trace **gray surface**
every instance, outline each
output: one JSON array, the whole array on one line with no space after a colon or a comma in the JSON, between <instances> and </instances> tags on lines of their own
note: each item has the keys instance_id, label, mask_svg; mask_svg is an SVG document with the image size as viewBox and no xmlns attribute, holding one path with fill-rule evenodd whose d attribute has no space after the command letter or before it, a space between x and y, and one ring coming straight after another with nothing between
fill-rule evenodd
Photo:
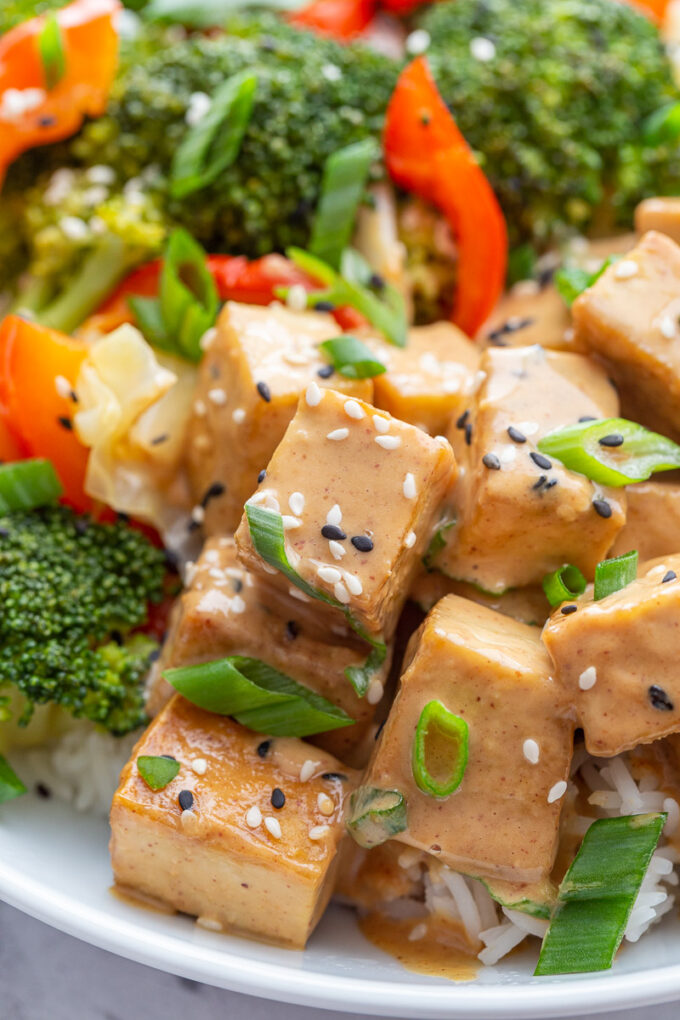
<instances>
[{"instance_id":1,"label":"gray surface","mask_svg":"<svg viewBox=\"0 0 680 1020\"><path fill-rule=\"evenodd\" d=\"M0 960L2 979L0 986L0 1020L165 1020L272 1020L349 1020L346 1014L276 1004L190 982L119 958L54 930L0 903ZM609 1020L646 1020L653 1012L654 1020L677 1020L680 1008L677 1003L646 1010L634 1010L608 1014Z\"/></svg>"}]
</instances>

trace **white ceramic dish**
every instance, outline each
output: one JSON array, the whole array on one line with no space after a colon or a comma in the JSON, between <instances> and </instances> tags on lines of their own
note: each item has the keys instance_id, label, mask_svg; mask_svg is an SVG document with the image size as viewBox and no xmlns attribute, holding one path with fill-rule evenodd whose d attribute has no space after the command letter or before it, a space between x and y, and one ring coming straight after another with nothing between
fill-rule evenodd
<instances>
[{"instance_id":1,"label":"white ceramic dish","mask_svg":"<svg viewBox=\"0 0 680 1020\"><path fill-rule=\"evenodd\" d=\"M557 1017L654 1004L680 997L680 920L668 920L634 946L624 949L612 972L596 975L535 980L530 977L535 955L526 951L494 969L481 969L476 982L458 984L411 973L362 938L351 911L334 906L327 914L305 952L292 952L201 930L188 919L138 908L116 898L110 891L111 876L107 851L108 827L104 820L78 815L63 804L28 797L4 806L0 813L0 898L20 909L83 940L136 961L217 986L267 998L370 1015L427 1018L502 1018Z\"/></svg>"}]
</instances>

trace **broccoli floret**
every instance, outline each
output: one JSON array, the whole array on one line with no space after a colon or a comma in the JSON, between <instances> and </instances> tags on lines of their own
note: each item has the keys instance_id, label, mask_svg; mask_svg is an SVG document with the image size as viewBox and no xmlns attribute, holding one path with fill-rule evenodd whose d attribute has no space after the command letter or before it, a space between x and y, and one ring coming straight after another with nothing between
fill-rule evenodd
<instances>
[{"instance_id":1,"label":"broccoli floret","mask_svg":"<svg viewBox=\"0 0 680 1020\"><path fill-rule=\"evenodd\" d=\"M539 246L571 229L607 232L617 225L630 225L632 210L641 197L676 190L680 184L680 151L664 148L643 148L640 127L649 114L677 96L670 65L655 25L627 4L603 0L459 0L434 4L417 22L432 38L428 54L438 85L464 134L478 154L507 215L513 242L532 240Z\"/></svg>"},{"instance_id":2,"label":"broccoli floret","mask_svg":"<svg viewBox=\"0 0 680 1020\"><path fill-rule=\"evenodd\" d=\"M147 620L149 603L161 601L166 567L164 554L139 533L122 523L100 524L61 506L0 516L0 692L16 687L28 701L21 722L28 723L34 705L55 703L75 716L89 719L120 736L146 721L141 683L156 643L144 635L129 633Z\"/></svg>"}]
</instances>

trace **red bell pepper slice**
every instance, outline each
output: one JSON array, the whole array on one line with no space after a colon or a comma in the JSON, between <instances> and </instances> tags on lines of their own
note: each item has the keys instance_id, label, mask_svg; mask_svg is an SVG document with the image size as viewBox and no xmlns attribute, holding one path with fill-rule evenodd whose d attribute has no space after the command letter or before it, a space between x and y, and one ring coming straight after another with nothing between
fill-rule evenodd
<instances>
[{"instance_id":1,"label":"red bell pepper slice","mask_svg":"<svg viewBox=\"0 0 680 1020\"><path fill-rule=\"evenodd\" d=\"M116 14L121 8L120 0L76 0L53 14L60 30L64 59L64 72L61 78L49 89L39 47L39 40L48 15L42 15L16 26L0 38L0 187L7 167L25 150L66 138L78 130L86 116L96 117L104 112L117 64L118 38L114 23ZM34 106L15 113L8 99L8 90L24 91L28 89L45 90L45 97Z\"/></svg>"},{"instance_id":2,"label":"red bell pepper slice","mask_svg":"<svg viewBox=\"0 0 680 1020\"><path fill-rule=\"evenodd\" d=\"M333 38L341 42L347 42L362 34L372 22L376 8L376 0L313 0L309 4L289 17L289 22L299 28L312 30L319 34Z\"/></svg>"},{"instance_id":3,"label":"red bell pepper slice","mask_svg":"<svg viewBox=\"0 0 680 1020\"><path fill-rule=\"evenodd\" d=\"M0 324L0 419L14 443L15 457L45 457L52 462L64 488L64 500L80 511L92 507L92 501L84 492L84 482L89 451L78 439L71 426L75 405L69 397L62 394L65 383L57 383L58 376L74 387L88 346L59 332L28 321L16 315L7 315Z\"/></svg>"},{"instance_id":4,"label":"red bell pepper slice","mask_svg":"<svg viewBox=\"0 0 680 1020\"><path fill-rule=\"evenodd\" d=\"M491 187L438 91L425 57L419 57L406 67L400 76L388 107L383 141L387 168L396 184L438 207L449 222L459 249L457 287L451 319L469 336L473 336L488 316L503 291L507 264L507 231L504 217Z\"/></svg>"}]
</instances>

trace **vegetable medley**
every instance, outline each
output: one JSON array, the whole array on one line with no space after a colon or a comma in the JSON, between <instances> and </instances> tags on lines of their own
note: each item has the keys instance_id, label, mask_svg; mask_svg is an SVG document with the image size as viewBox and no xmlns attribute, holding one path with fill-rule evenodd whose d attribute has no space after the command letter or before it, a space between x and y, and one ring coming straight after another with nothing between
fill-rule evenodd
<instances>
[{"instance_id":1,"label":"vegetable medley","mask_svg":"<svg viewBox=\"0 0 680 1020\"><path fill-rule=\"evenodd\" d=\"M680 859L680 689L675 650L680 606L680 10L664 0L314 0L259 7L202 0L74 0L69 5L13 0L0 15L0 740L0 802L28 793L22 754L98 732L137 739L110 806L112 870L126 892L193 915L202 926L303 948L333 894L356 906L367 935L386 927L436 952L439 943L493 965L526 939L537 940L536 976L608 969L624 938L633 943L672 909Z\"/></svg>"}]
</instances>

